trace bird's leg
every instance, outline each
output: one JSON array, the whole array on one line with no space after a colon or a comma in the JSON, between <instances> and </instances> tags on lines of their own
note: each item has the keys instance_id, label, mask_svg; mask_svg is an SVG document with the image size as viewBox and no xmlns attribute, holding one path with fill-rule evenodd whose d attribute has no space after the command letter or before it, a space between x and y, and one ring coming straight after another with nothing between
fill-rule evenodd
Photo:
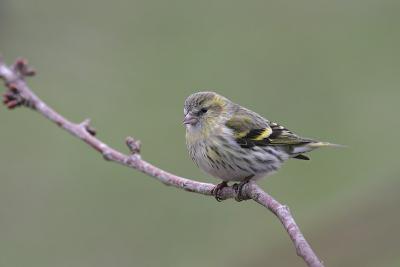
<instances>
[{"instance_id":1,"label":"bird's leg","mask_svg":"<svg viewBox=\"0 0 400 267\"><path fill-rule=\"evenodd\" d=\"M238 184L234 184L233 186L234 190L235 188L236 194L235 200L239 202L247 199L245 197L244 199L242 192L244 185L245 185L255 176L253 175L246 177L245 179Z\"/></svg>"},{"instance_id":2,"label":"bird's leg","mask_svg":"<svg viewBox=\"0 0 400 267\"><path fill-rule=\"evenodd\" d=\"M228 183L225 181L222 182L218 184L212 189L211 193L214 195L215 199L219 202L221 202L223 199L220 198L219 195L220 192L223 188L228 187Z\"/></svg>"}]
</instances>

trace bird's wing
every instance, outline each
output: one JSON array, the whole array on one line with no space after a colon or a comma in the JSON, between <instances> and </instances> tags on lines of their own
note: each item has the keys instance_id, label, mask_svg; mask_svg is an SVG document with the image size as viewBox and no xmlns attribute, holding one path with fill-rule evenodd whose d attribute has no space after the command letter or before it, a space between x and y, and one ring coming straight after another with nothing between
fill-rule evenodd
<instances>
[{"instance_id":1,"label":"bird's wing","mask_svg":"<svg viewBox=\"0 0 400 267\"><path fill-rule=\"evenodd\" d=\"M247 109L239 108L226 123L226 126L232 130L235 140L242 148L251 148L255 146L265 146L269 144L269 140L268 138L273 132L271 128L268 124L268 121L257 114Z\"/></svg>"},{"instance_id":2,"label":"bird's wing","mask_svg":"<svg viewBox=\"0 0 400 267\"><path fill-rule=\"evenodd\" d=\"M313 140L301 137L282 126L276 123L272 122L269 123L269 124L272 130L272 131L271 135L267 138L270 140L270 144L273 145L301 145L306 144L311 142L315 142Z\"/></svg>"},{"instance_id":3,"label":"bird's wing","mask_svg":"<svg viewBox=\"0 0 400 267\"><path fill-rule=\"evenodd\" d=\"M305 144L312 142L312 140L303 138L300 137L279 124L268 121L259 115L248 110L244 112L238 111L226 122L226 126L232 130L236 141L242 148L251 148L255 146L280 145L286 145L288 146Z\"/></svg>"}]
</instances>

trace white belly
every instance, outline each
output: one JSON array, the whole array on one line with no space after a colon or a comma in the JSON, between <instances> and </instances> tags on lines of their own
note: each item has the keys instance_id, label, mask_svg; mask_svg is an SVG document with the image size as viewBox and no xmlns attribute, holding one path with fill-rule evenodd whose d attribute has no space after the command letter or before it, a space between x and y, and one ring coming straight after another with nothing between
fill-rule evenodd
<instances>
[{"instance_id":1,"label":"white belly","mask_svg":"<svg viewBox=\"0 0 400 267\"><path fill-rule=\"evenodd\" d=\"M270 148L265 148L255 147L252 149L246 148L242 148L237 144L232 142L227 146L223 146L219 144L212 143L208 140L203 140L200 145L195 145L196 148L188 146L192 158L199 167L205 172L224 181L242 181L250 177L254 177L251 179L260 179L276 172L286 158L287 160L287 155L278 151L273 151L275 156L269 153ZM280 159L280 160L276 157L276 153Z\"/></svg>"}]
</instances>

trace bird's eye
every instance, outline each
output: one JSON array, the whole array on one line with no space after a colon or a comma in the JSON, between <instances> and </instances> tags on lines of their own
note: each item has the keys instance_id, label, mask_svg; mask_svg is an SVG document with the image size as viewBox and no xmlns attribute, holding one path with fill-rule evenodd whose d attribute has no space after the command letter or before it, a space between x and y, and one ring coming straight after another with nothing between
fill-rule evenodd
<instances>
[{"instance_id":1,"label":"bird's eye","mask_svg":"<svg viewBox=\"0 0 400 267\"><path fill-rule=\"evenodd\" d=\"M209 110L206 108L202 108L200 111L201 114L203 114L207 112Z\"/></svg>"}]
</instances>

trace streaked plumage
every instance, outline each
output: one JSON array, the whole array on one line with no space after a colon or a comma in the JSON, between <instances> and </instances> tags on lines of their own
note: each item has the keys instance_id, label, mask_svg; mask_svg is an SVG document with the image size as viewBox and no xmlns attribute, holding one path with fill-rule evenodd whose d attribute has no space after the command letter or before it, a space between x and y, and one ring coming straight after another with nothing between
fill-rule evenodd
<instances>
[{"instance_id":1,"label":"streaked plumage","mask_svg":"<svg viewBox=\"0 0 400 267\"><path fill-rule=\"evenodd\" d=\"M255 180L276 172L284 162L290 158L308 160L309 158L303 154L321 146L333 146L331 144L301 137L282 126L266 119L254 112L234 103L226 98L213 92L199 92L189 96L185 102L184 110L186 130L186 142L189 153L193 161L205 172L226 182L231 181L245 182L250 179Z\"/></svg>"}]
</instances>

